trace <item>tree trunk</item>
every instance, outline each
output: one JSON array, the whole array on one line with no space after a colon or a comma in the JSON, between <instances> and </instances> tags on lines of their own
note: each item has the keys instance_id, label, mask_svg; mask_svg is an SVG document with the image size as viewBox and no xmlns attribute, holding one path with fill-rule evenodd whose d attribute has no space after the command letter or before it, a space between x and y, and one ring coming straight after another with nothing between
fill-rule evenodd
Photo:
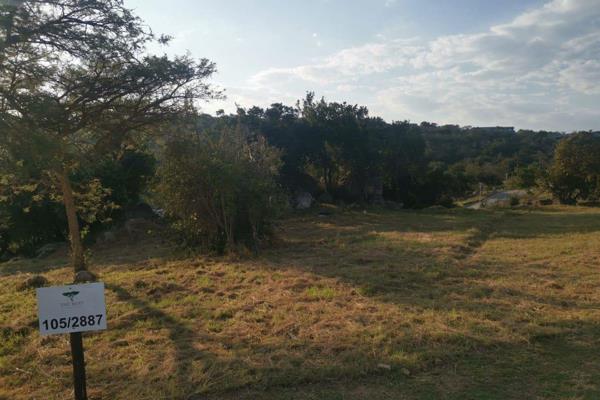
<instances>
[{"instance_id":1,"label":"tree trunk","mask_svg":"<svg viewBox=\"0 0 600 400\"><path fill-rule=\"evenodd\" d=\"M71 246L71 259L73 268L75 273L86 270L83 247L81 237L75 202L71 185L67 171L63 171L59 176L59 178L63 195L63 201L65 208L68 223L69 233L69 238Z\"/></svg>"}]
</instances>

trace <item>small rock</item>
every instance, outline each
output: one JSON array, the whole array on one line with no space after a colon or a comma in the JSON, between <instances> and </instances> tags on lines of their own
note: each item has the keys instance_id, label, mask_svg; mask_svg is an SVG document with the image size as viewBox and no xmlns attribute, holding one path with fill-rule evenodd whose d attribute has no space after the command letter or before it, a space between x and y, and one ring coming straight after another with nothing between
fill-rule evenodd
<instances>
[{"instance_id":1,"label":"small rock","mask_svg":"<svg viewBox=\"0 0 600 400\"><path fill-rule=\"evenodd\" d=\"M407 368L402 368L401 370L402 374L404 374L406 376L410 376L411 373L410 372Z\"/></svg>"},{"instance_id":2,"label":"small rock","mask_svg":"<svg viewBox=\"0 0 600 400\"><path fill-rule=\"evenodd\" d=\"M42 287L48 284L48 280L44 277L41 275L35 275L30 277L20 284L17 288L17 289L21 291L32 288L37 288Z\"/></svg>"},{"instance_id":3,"label":"small rock","mask_svg":"<svg viewBox=\"0 0 600 400\"><path fill-rule=\"evenodd\" d=\"M377 369L378 368L380 369L391 370L391 366L388 364L381 363L377 365Z\"/></svg>"},{"instance_id":4,"label":"small rock","mask_svg":"<svg viewBox=\"0 0 600 400\"><path fill-rule=\"evenodd\" d=\"M97 277L92 273L86 270L81 270L83 271L78 271L75 275L74 283L78 283L93 282L97 280Z\"/></svg>"}]
</instances>

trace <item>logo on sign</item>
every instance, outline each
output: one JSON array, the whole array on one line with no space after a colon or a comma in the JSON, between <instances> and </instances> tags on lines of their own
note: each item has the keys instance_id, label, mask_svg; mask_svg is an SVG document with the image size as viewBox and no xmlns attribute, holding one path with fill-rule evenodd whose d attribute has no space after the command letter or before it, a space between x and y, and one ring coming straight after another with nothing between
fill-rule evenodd
<instances>
[{"instance_id":1,"label":"logo on sign","mask_svg":"<svg viewBox=\"0 0 600 400\"><path fill-rule=\"evenodd\" d=\"M72 291L68 292L62 293L63 296L67 297L73 302L74 297L80 293L77 291Z\"/></svg>"}]
</instances>

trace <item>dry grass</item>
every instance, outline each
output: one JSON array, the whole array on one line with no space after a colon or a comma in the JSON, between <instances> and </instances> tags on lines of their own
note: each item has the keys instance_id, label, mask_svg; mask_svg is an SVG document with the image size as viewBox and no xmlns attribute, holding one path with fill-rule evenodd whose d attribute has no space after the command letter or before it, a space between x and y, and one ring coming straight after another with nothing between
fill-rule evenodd
<instances>
[{"instance_id":1,"label":"dry grass","mask_svg":"<svg viewBox=\"0 0 600 400\"><path fill-rule=\"evenodd\" d=\"M242 259L182 257L157 238L94 250L94 269L107 285L109 331L84 335L91 399L522 399L600 399L600 364L595 356L600 340L600 210L581 208L550 208L543 211L518 211L342 212L330 217L296 216L282 223L281 242L258 258ZM37 331L35 292L14 289L31 273L42 271L53 285L70 281L63 254L45 261L24 261L0 266L0 399L71 399L69 346L67 336L40 337Z\"/></svg>"}]
</instances>

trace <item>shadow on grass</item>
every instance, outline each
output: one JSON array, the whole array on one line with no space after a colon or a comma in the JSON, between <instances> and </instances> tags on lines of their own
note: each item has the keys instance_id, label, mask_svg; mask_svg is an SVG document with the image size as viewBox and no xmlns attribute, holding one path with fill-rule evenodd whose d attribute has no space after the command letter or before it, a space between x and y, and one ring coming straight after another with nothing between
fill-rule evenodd
<instances>
[{"instance_id":1,"label":"shadow on grass","mask_svg":"<svg viewBox=\"0 0 600 400\"><path fill-rule=\"evenodd\" d=\"M0 277L4 276L15 275L21 273L41 274L58 268L62 268L67 265L69 261L67 256L49 259L21 259L0 263Z\"/></svg>"},{"instance_id":2,"label":"shadow on grass","mask_svg":"<svg viewBox=\"0 0 600 400\"><path fill-rule=\"evenodd\" d=\"M400 399L415 400L484 400L518 400L530 398L557 399L597 399L600 394L600 366L596 359L595 342L600 334L600 324L580 321L577 328L580 335L590 340L584 341L567 333L535 336L529 343L499 343L493 346L474 343L470 349L462 354L449 355L443 362L426 366L414 376L406 377L401 371L396 369L389 372L355 379L326 380L318 383L264 388L249 387L226 393L211 394L201 399L208 400L313 400L330 399L361 400L365 399L380 400ZM572 326L572 321L563 321L565 325Z\"/></svg>"},{"instance_id":3,"label":"shadow on grass","mask_svg":"<svg viewBox=\"0 0 600 400\"><path fill-rule=\"evenodd\" d=\"M212 354L200 351L194 347L194 343L198 338L198 334L192 329L172 316L151 305L148 301L132 296L129 291L122 287L115 284L106 284L107 289L113 291L116 295L118 300L126 302L134 306L137 312L135 319L152 320L164 328L168 329L169 333L168 337L175 351L175 369L173 373L177 390L183 392L188 392L189 395L181 398L192 398L197 382L193 382L193 380L188 378L193 375L194 361L201 360L205 362L210 362L214 361L216 357ZM120 329L117 325L114 329Z\"/></svg>"},{"instance_id":4,"label":"shadow on grass","mask_svg":"<svg viewBox=\"0 0 600 400\"><path fill-rule=\"evenodd\" d=\"M596 232L600 232L600 213L596 212L559 213L555 212L545 212L541 213L512 213L511 223L508 225L499 226L495 236L512 239L543 238L556 235L573 234L587 234Z\"/></svg>"},{"instance_id":5,"label":"shadow on grass","mask_svg":"<svg viewBox=\"0 0 600 400\"><path fill-rule=\"evenodd\" d=\"M415 346L415 339L421 335L418 325L403 328L406 336L394 343L394 347L416 353L425 352L417 380L408 379L397 367L390 372L373 369L358 375L353 371L323 369L303 378L281 378L286 374L294 375L293 369L277 372L267 365L253 366L257 378L248 385L240 381L229 386L231 390L210 389L209 393L220 393L211 398L193 394L196 382L189 378L196 358L227 366L217 353L197 351L192 344L200 338L197 332L143 300L133 297L122 287L108 286L122 300L133 304L143 317L154 319L169 330L169 337L175 350L177 384L189 394L188 399L213 398L229 399L394 398L401 395L407 398L478 399L518 399L526 397L563 398L568 397L594 398L599 394L596 382L600 376L592 350L600 335L600 327L595 320L559 319L558 314L546 321L521 321L514 305L525 303L534 308L545 307L564 311L581 305L565 304L561 296L550 291L534 293L512 288L493 287L483 282L499 277L510 279L510 274L518 265L471 265L471 259L488 240L495 237L528 238L556 234L600 232L600 215L522 214L518 212L482 212L459 211L438 213L354 214L329 218L297 220L287 230L289 242L264 254L258 262L271 270L296 269L340 281L361 289L363 296L374 300L445 316L459 313L456 324L462 324L461 317L472 318L473 324L454 327L451 321L440 339L429 338L432 346L442 346L443 359L434 361L435 353L426 352L427 342ZM271 342L249 347L264 354L282 354L288 344ZM381 233L434 234L430 241L390 238ZM350 350L354 359L362 359L367 364L376 365L377 359L370 357L360 345ZM437 234L458 234L460 245L436 242ZM496 326L506 330L516 329L520 335L504 337L493 330ZM314 356L308 346L298 353L307 360ZM241 354L234 369L249 369ZM593 309L597 304L588 303L586 307Z\"/></svg>"},{"instance_id":6,"label":"shadow on grass","mask_svg":"<svg viewBox=\"0 0 600 400\"><path fill-rule=\"evenodd\" d=\"M292 268L335 279L361 289L362 295L402 307L409 306L428 312L471 314L480 319L505 329L518 331L520 339L510 343L475 324L470 328L473 335L456 337L463 343L447 348L448 360L444 361L444 372L435 366L426 368L425 375L439 375L457 382L446 382L449 391L424 391L424 385L412 384L411 392L423 395L409 398L486 399L515 399L540 396L547 398L597 398L600 392L596 382L600 376L600 369L591 353L600 336L600 322L589 313L600 306L599 301L567 300L560 290L543 289L533 292L483 283L500 277L510 283L520 278L511 274L523 266L516 263L500 265L472 264L469 259L491 238L534 238L552 235L587 234L600 232L600 213L544 214L513 212L489 212L482 218L469 212L450 213L422 214L427 220L419 221L419 214L404 214L373 216L357 214L351 217L323 219L315 223L309 220L287 231L291 238L283 248L268 252L265 256L267 267L275 270ZM382 232L449 232L461 235L463 245L440 255L434 251L445 244L435 243L423 245L407 239L390 243L377 239ZM322 398L323 392L308 388L296 392L272 393L262 399ZM586 318L560 319L571 311L584 313ZM234 398L253 398L258 392L250 390ZM340 396L331 398L363 398L349 393L348 397ZM454 373L447 374L448 363L453 365ZM439 390L440 386L433 377L430 383ZM516 310L515 305L528 308Z\"/></svg>"}]
</instances>

